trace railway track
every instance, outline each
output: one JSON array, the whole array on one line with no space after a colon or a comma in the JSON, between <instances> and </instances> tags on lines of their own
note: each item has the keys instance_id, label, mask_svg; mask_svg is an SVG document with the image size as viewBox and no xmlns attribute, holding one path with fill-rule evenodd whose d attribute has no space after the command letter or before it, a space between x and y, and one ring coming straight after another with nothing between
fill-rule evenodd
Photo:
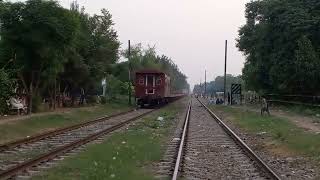
<instances>
[{"instance_id":1,"label":"railway track","mask_svg":"<svg viewBox=\"0 0 320 180\"><path fill-rule=\"evenodd\" d=\"M101 137L126 125L131 122L140 118L156 110L157 109L140 109L138 110L134 110L118 114L108 117L100 118L92 121L46 133L26 139L21 140L1 146L0 159L0 179L26 179L37 173L43 169L49 168L53 161L54 162L63 159L65 155L73 154L82 149L84 144L95 141L102 141Z\"/></svg>"},{"instance_id":2,"label":"railway track","mask_svg":"<svg viewBox=\"0 0 320 180\"><path fill-rule=\"evenodd\" d=\"M133 109L126 111L115 114L108 116L101 117L94 120L82 123L81 123L67 127L58 129L40 134L35 135L27 138L20 139L15 141L9 142L5 144L0 145L0 152L4 152L3 151L12 149L19 146L37 141L53 136L64 133L65 132L80 128L86 126L103 121L104 121L117 116L126 114L127 113L134 111L134 109Z\"/></svg>"},{"instance_id":3,"label":"railway track","mask_svg":"<svg viewBox=\"0 0 320 180\"><path fill-rule=\"evenodd\" d=\"M186 179L270 179L279 179L281 178L249 148L226 124L199 100L194 100L190 104L187 111L183 125L183 126L178 127L179 137L175 136L175 138L169 143L169 147L166 154L166 162L161 162L160 168L159 179L167 178L164 173L170 174L172 179L175 180L179 178ZM180 141L173 141L178 139Z\"/></svg>"}]
</instances>

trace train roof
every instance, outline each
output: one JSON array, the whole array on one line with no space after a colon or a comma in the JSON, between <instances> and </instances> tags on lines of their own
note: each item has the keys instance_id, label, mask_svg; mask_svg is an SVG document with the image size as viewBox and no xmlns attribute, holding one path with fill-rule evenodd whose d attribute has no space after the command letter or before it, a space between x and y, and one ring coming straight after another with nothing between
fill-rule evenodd
<instances>
[{"instance_id":1,"label":"train roof","mask_svg":"<svg viewBox=\"0 0 320 180\"><path fill-rule=\"evenodd\" d=\"M151 74L165 74L165 73L158 70L152 69L146 69L144 70L136 71L136 73L142 74L146 73Z\"/></svg>"}]
</instances>

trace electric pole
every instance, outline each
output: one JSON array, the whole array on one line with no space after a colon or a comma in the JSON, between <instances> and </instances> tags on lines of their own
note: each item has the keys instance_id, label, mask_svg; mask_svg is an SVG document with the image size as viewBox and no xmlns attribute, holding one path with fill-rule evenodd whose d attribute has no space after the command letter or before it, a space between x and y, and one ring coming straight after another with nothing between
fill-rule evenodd
<instances>
[{"instance_id":1,"label":"electric pole","mask_svg":"<svg viewBox=\"0 0 320 180\"><path fill-rule=\"evenodd\" d=\"M227 63L227 39L225 42L225 60L224 75L224 104L226 101L226 92L227 94L226 90L227 92L226 87L226 77Z\"/></svg>"},{"instance_id":2,"label":"electric pole","mask_svg":"<svg viewBox=\"0 0 320 180\"><path fill-rule=\"evenodd\" d=\"M202 84L202 79L200 77L200 95L201 97L203 93Z\"/></svg>"},{"instance_id":3,"label":"electric pole","mask_svg":"<svg viewBox=\"0 0 320 180\"><path fill-rule=\"evenodd\" d=\"M205 87L204 96L206 97L207 92L207 88L206 75L206 69L205 71Z\"/></svg>"},{"instance_id":4,"label":"electric pole","mask_svg":"<svg viewBox=\"0 0 320 180\"><path fill-rule=\"evenodd\" d=\"M131 49L130 40L128 40L128 77L129 81L128 86L128 102L130 106L132 104L131 99L131 93L132 95L131 89L132 91L131 86L131 61L130 63Z\"/></svg>"}]
</instances>

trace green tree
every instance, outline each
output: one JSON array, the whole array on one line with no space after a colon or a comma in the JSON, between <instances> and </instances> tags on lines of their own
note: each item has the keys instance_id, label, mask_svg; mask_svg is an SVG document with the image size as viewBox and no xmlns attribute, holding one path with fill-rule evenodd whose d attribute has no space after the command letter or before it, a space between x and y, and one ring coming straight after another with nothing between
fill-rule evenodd
<instances>
[{"instance_id":1,"label":"green tree","mask_svg":"<svg viewBox=\"0 0 320 180\"><path fill-rule=\"evenodd\" d=\"M320 63L318 55L314 49L310 40L305 36L302 36L298 41L298 47L296 51L295 52L295 59L294 64L296 72L293 76L297 83L297 85L295 91L299 92L300 91L305 91L308 93L312 94L312 93L317 91L319 86L314 82L320 82L320 77L318 73L320 72Z\"/></svg>"},{"instance_id":2,"label":"green tree","mask_svg":"<svg viewBox=\"0 0 320 180\"><path fill-rule=\"evenodd\" d=\"M67 89L75 89L81 87L87 90L100 88L101 84L101 80L105 78L107 74L111 74L111 65L117 62L119 58L118 50L120 45L116 31L113 28L114 23L113 23L111 14L107 10L103 9L101 11L101 15L95 15L91 16L85 12L83 7L79 12L79 5L73 4L71 8L74 15L76 15L80 22L80 28L76 35L76 39L74 42L73 47L70 51L68 58L69 60L65 66L65 70L60 77L66 92Z\"/></svg>"},{"instance_id":3,"label":"green tree","mask_svg":"<svg viewBox=\"0 0 320 180\"><path fill-rule=\"evenodd\" d=\"M0 46L2 54L0 61L5 62L13 58L14 68L19 70L17 76L22 83L29 96L29 112L32 112L32 102L33 96L37 94L40 85L46 80L53 80L59 73L63 71L65 61L66 63L65 55L74 38L78 25L76 18L67 10L63 8L55 1L35 0L29 0L24 3L19 2L15 3L6 3L4 9L1 14L2 27L1 36L2 37Z\"/></svg>"},{"instance_id":4,"label":"green tree","mask_svg":"<svg viewBox=\"0 0 320 180\"><path fill-rule=\"evenodd\" d=\"M318 94L320 86L317 71L319 58L320 40L319 27L320 21L319 17L320 13L319 9L320 5L320 1L314 0L305 1L305 0L262 0L258 1L252 1L246 5L246 15L247 23L239 30L238 47L246 56L246 62L243 71L243 77L247 88L265 93L273 93L304 94ZM314 79L313 83L304 80Z\"/></svg>"},{"instance_id":5,"label":"green tree","mask_svg":"<svg viewBox=\"0 0 320 180\"><path fill-rule=\"evenodd\" d=\"M11 95L12 95L14 82L10 77L8 73L3 69L0 69L0 114L4 114L5 113L7 109L7 105L6 101L9 100Z\"/></svg>"},{"instance_id":6,"label":"green tree","mask_svg":"<svg viewBox=\"0 0 320 180\"><path fill-rule=\"evenodd\" d=\"M108 96L112 99L118 98L117 97L120 93L122 88L125 88L122 86L124 86L122 82L112 75L108 75L107 80L107 86L106 91Z\"/></svg>"},{"instance_id":7,"label":"green tree","mask_svg":"<svg viewBox=\"0 0 320 180\"><path fill-rule=\"evenodd\" d=\"M214 81L208 82L207 83L207 95L212 95L217 92L224 92L224 76L217 76ZM231 84L241 84L243 85L242 87L244 88L244 83L241 76L234 76L230 74L227 74L226 81L227 88L226 88L228 93L229 92L231 91ZM199 94L203 94L204 92L205 86L204 88L204 83L200 85L200 84L195 85L194 90L193 88L193 93Z\"/></svg>"}]
</instances>

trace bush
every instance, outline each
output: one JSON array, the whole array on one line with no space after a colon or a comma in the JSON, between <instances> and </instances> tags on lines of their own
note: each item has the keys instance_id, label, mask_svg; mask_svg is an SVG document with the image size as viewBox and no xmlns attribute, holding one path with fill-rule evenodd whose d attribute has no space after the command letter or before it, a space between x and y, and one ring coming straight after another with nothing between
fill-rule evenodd
<instances>
[{"instance_id":1,"label":"bush","mask_svg":"<svg viewBox=\"0 0 320 180\"><path fill-rule=\"evenodd\" d=\"M87 103L90 104L96 104L98 101L99 103L98 98L97 96L88 96L86 100Z\"/></svg>"},{"instance_id":2,"label":"bush","mask_svg":"<svg viewBox=\"0 0 320 180\"><path fill-rule=\"evenodd\" d=\"M100 99L101 104L106 104L107 102L107 98L105 96L101 96Z\"/></svg>"},{"instance_id":3,"label":"bush","mask_svg":"<svg viewBox=\"0 0 320 180\"><path fill-rule=\"evenodd\" d=\"M40 96L36 95L32 97L32 112L35 113L39 112L41 109L41 103L42 101Z\"/></svg>"},{"instance_id":4,"label":"bush","mask_svg":"<svg viewBox=\"0 0 320 180\"><path fill-rule=\"evenodd\" d=\"M5 114L3 113L7 112L8 108L6 101L9 100L9 99L12 94L13 87L14 81L15 80L10 79L9 74L7 73L2 69L0 69L0 114Z\"/></svg>"}]
</instances>

